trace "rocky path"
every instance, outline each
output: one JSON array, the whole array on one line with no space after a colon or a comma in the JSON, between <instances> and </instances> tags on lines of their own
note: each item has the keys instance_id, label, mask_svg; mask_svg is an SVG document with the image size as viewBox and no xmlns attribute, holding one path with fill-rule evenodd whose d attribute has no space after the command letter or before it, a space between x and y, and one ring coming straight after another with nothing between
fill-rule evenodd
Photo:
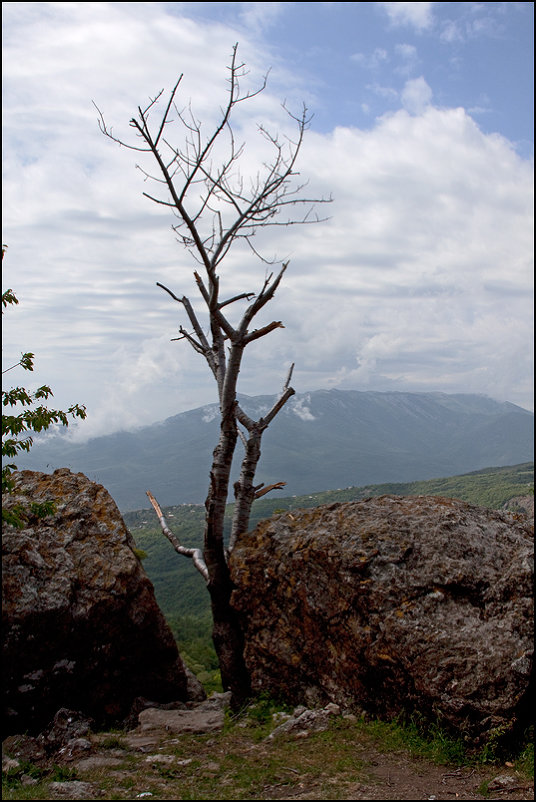
<instances>
[{"instance_id":1,"label":"rocky path","mask_svg":"<svg viewBox=\"0 0 536 802\"><path fill-rule=\"evenodd\" d=\"M412 756L406 751L387 751L372 742L369 736L349 721L343 726L329 727L338 711L330 707L317 711L297 709L293 716L285 717L271 734L262 733L254 722L246 718L230 726L225 721L222 700L213 699L189 709L162 710L148 709L140 714L138 727L126 733L89 733L71 739L50 757L36 755L36 739L14 736L4 742L4 770L17 777L5 799L255 799L486 800L534 800L533 784L510 763L503 766L458 767L440 766ZM26 768L31 762L42 765L42 777L35 777ZM37 795L31 796L32 785Z\"/></svg>"}]
</instances>

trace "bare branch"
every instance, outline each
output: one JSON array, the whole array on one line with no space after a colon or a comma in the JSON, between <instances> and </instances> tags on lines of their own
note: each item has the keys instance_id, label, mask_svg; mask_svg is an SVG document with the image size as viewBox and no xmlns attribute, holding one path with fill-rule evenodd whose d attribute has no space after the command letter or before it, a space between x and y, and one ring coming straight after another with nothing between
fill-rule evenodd
<instances>
[{"instance_id":1,"label":"bare branch","mask_svg":"<svg viewBox=\"0 0 536 802\"><path fill-rule=\"evenodd\" d=\"M262 337L269 333L277 328L285 328L281 321L273 321L273 322L259 329L254 330L245 337L245 343L246 345L253 341Z\"/></svg>"},{"instance_id":2,"label":"bare branch","mask_svg":"<svg viewBox=\"0 0 536 802\"><path fill-rule=\"evenodd\" d=\"M225 301L219 303L219 310L225 306L235 302L239 300L243 300L244 299L249 300L254 297L255 297L255 293L249 292L245 292Z\"/></svg>"},{"instance_id":3,"label":"bare branch","mask_svg":"<svg viewBox=\"0 0 536 802\"><path fill-rule=\"evenodd\" d=\"M270 492L275 489L281 489L286 486L287 483L285 481L281 481L270 485L266 487L260 486L255 492L255 500Z\"/></svg>"},{"instance_id":4,"label":"bare branch","mask_svg":"<svg viewBox=\"0 0 536 802\"><path fill-rule=\"evenodd\" d=\"M287 378L283 386L283 390L285 390L289 387L295 365L296 364L292 363L289 369L287 376Z\"/></svg>"},{"instance_id":5,"label":"bare branch","mask_svg":"<svg viewBox=\"0 0 536 802\"><path fill-rule=\"evenodd\" d=\"M174 99L176 92L183 77L183 74L181 74L174 87L170 95L169 101L165 112L162 119L161 125L159 131L155 140L155 146L157 146L167 121L171 105L174 103Z\"/></svg>"},{"instance_id":6,"label":"bare branch","mask_svg":"<svg viewBox=\"0 0 536 802\"><path fill-rule=\"evenodd\" d=\"M250 432L254 430L257 425L256 421L250 418L242 409L236 400L235 407L235 413L238 421Z\"/></svg>"},{"instance_id":7,"label":"bare branch","mask_svg":"<svg viewBox=\"0 0 536 802\"><path fill-rule=\"evenodd\" d=\"M162 531L178 554L191 558L195 567L200 572L207 583L209 580L208 570L201 549L183 547L178 539L167 525L166 520L158 503L150 491L145 491L157 515Z\"/></svg>"},{"instance_id":8,"label":"bare branch","mask_svg":"<svg viewBox=\"0 0 536 802\"><path fill-rule=\"evenodd\" d=\"M295 394L295 390L291 387L287 387L272 408L268 414L269 415L264 416L262 420L266 427L267 427L293 394Z\"/></svg>"},{"instance_id":9,"label":"bare branch","mask_svg":"<svg viewBox=\"0 0 536 802\"><path fill-rule=\"evenodd\" d=\"M207 357L207 349L202 346L198 341L181 326L180 325L179 330L181 336L176 338L172 338L171 341L179 341L185 339L191 344L195 351Z\"/></svg>"},{"instance_id":10,"label":"bare branch","mask_svg":"<svg viewBox=\"0 0 536 802\"><path fill-rule=\"evenodd\" d=\"M159 282L156 282L156 285L160 287L164 290L175 300L180 303L182 303L182 299L178 298L171 290L164 285Z\"/></svg>"},{"instance_id":11,"label":"bare branch","mask_svg":"<svg viewBox=\"0 0 536 802\"><path fill-rule=\"evenodd\" d=\"M197 341L181 327L179 329L182 338L187 339L195 350L203 355L206 359L212 372L216 377L217 369L217 365L211 348L188 298L185 296L178 298L171 290L158 281L156 284L164 290L175 300L182 305L185 309L198 339Z\"/></svg>"},{"instance_id":12,"label":"bare branch","mask_svg":"<svg viewBox=\"0 0 536 802\"><path fill-rule=\"evenodd\" d=\"M92 102L99 115L98 120L97 120L99 128L103 134L113 141L126 148L132 150L142 152L150 152L150 148L136 147L128 144L113 135L113 129L107 127L102 111L99 108L93 100Z\"/></svg>"}]
</instances>

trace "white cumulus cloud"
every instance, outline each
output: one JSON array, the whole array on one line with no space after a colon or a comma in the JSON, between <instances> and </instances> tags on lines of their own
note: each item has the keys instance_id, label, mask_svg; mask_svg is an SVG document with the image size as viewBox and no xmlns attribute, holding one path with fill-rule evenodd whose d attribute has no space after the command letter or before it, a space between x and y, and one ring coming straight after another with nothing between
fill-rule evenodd
<instances>
[{"instance_id":1,"label":"white cumulus cloud","mask_svg":"<svg viewBox=\"0 0 536 802\"><path fill-rule=\"evenodd\" d=\"M381 2L377 4L387 13L392 25L410 26L420 31L430 28L433 23L433 2Z\"/></svg>"},{"instance_id":2,"label":"white cumulus cloud","mask_svg":"<svg viewBox=\"0 0 536 802\"><path fill-rule=\"evenodd\" d=\"M76 401L88 404L87 432L97 433L158 419L217 400L215 388L204 361L184 342L170 342L186 322L183 309L155 285L160 280L180 296L189 295L202 317L192 271L198 267L176 241L169 212L141 196L149 187L136 167L141 155L116 147L99 133L94 99L118 135L130 136L129 121L138 107L184 74L179 104L191 106L207 131L214 123L227 94L226 67L237 30L228 24L187 18L178 4L108 3L11 3L4 41L4 240L10 246L4 262L4 285L13 287L21 304L4 315L4 357L10 365L22 350L36 352L35 385L51 383L59 409ZM317 225L266 230L257 240L262 253L291 260L280 288L259 324L281 319L285 326L248 349L238 389L249 395L278 393L291 363L296 363L293 384L298 392L326 387L481 392L530 407L532 396L532 281L533 167L501 135L484 133L464 108L437 108L432 83L423 76L406 81L402 91L379 86L392 110L377 117L371 112L367 130L346 124L307 132L298 167L309 197L333 196L334 203L318 212L331 220ZM251 177L266 158L256 126L262 120L274 131L290 132L281 100L300 95L305 80L245 33L239 46L253 87L273 62L267 91L239 109L236 124L237 143L245 142L244 174ZM225 294L259 290L269 269L248 252L230 253L220 271ZM428 25L433 4L405 4L405 14L415 27ZM261 18L267 3L249 10ZM414 54L407 49L397 54L411 61Z\"/></svg>"},{"instance_id":3,"label":"white cumulus cloud","mask_svg":"<svg viewBox=\"0 0 536 802\"><path fill-rule=\"evenodd\" d=\"M402 103L405 108L412 113L417 114L421 114L431 102L433 93L431 88L422 75L419 78L408 80L405 84L401 94Z\"/></svg>"}]
</instances>

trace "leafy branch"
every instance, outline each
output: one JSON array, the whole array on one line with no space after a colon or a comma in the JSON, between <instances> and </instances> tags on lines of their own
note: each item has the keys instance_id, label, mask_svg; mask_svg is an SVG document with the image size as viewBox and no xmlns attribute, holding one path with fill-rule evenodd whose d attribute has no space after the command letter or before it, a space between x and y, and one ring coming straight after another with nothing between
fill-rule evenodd
<instances>
[{"instance_id":1,"label":"leafy branch","mask_svg":"<svg viewBox=\"0 0 536 802\"><path fill-rule=\"evenodd\" d=\"M21 386L2 390L2 406L14 411L2 414L2 457L12 460L21 452L28 452L33 444L33 436L28 432L37 433L47 430L54 424L69 425L69 417L82 419L86 418L86 408L82 405L74 404L65 411L47 408L40 402L54 395L49 385L43 385L32 392ZM2 509L2 520L20 527L27 518L27 512L21 504L9 510ZM12 493L14 488L13 472L18 468L12 461L2 465L2 492ZM33 371L35 354L28 352L22 354L18 362L2 371L2 375L20 366L24 371ZM8 305L17 305L19 302L12 289L2 292L2 314ZM50 514L50 503L30 505L30 510L35 514ZM2 247L2 259L5 253L6 246Z\"/></svg>"}]
</instances>

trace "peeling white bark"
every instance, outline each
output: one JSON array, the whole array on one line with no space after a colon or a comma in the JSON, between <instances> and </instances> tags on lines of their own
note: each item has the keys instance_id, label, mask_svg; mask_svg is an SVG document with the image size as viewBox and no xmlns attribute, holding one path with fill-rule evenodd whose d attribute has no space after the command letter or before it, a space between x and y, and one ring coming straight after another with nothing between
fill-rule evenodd
<instances>
[{"instance_id":1,"label":"peeling white bark","mask_svg":"<svg viewBox=\"0 0 536 802\"><path fill-rule=\"evenodd\" d=\"M179 540L169 528L165 518L157 501L150 491L146 491L148 497L156 513L163 532L177 553L191 558L196 569L200 572L207 583L209 578L208 571L201 549L193 548L188 548L181 545Z\"/></svg>"}]
</instances>

